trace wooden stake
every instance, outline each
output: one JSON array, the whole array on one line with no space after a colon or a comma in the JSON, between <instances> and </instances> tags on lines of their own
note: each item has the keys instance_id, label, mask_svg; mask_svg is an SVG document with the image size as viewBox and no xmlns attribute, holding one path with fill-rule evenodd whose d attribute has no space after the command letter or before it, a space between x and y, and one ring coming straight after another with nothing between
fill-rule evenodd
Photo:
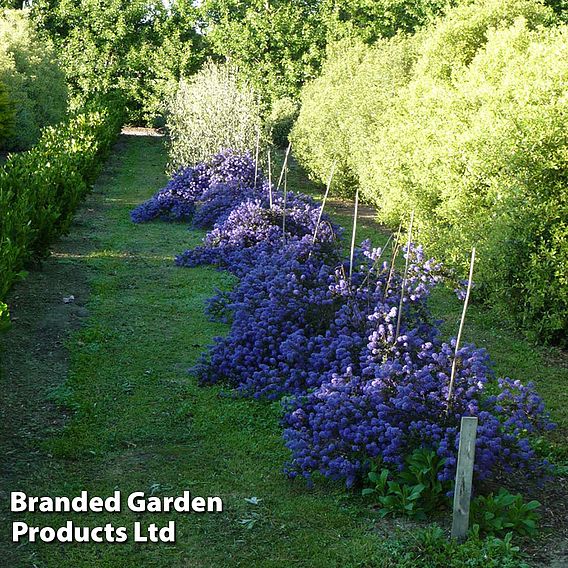
<instances>
[{"instance_id":1,"label":"wooden stake","mask_svg":"<svg viewBox=\"0 0 568 568\"><path fill-rule=\"evenodd\" d=\"M474 462L475 458L476 436L478 421L478 417L462 417L461 422L458 456L454 493L451 537L462 541L466 538L469 526L469 518Z\"/></svg>"},{"instance_id":2,"label":"wooden stake","mask_svg":"<svg viewBox=\"0 0 568 568\"><path fill-rule=\"evenodd\" d=\"M454 357L452 365L451 374L447 398L447 408L450 408L454 385L457 366L457 355L459 348L466 315L470 294L472 283L474 264L475 262L476 250L473 246L470 264L469 278L468 283L461 320L456 341Z\"/></svg>"},{"instance_id":3,"label":"wooden stake","mask_svg":"<svg viewBox=\"0 0 568 568\"><path fill-rule=\"evenodd\" d=\"M256 150L255 159L255 172L254 185L254 189L255 191L257 187L258 169L259 154L260 142L260 126L257 126Z\"/></svg>"},{"instance_id":4,"label":"wooden stake","mask_svg":"<svg viewBox=\"0 0 568 568\"><path fill-rule=\"evenodd\" d=\"M284 176L283 209L283 222L282 226L283 232L283 238L285 243L286 241L286 216L287 194L287 169L285 168L284 172Z\"/></svg>"},{"instance_id":5,"label":"wooden stake","mask_svg":"<svg viewBox=\"0 0 568 568\"><path fill-rule=\"evenodd\" d=\"M410 249L412 234L413 223L414 215L414 211L412 211L410 221L408 233L406 256L405 269L402 282L398 313L397 316L397 323L394 341L396 341L399 335L400 329L401 320L403 303L406 283L407 279L409 262L410 254Z\"/></svg>"},{"instance_id":6,"label":"wooden stake","mask_svg":"<svg viewBox=\"0 0 568 568\"><path fill-rule=\"evenodd\" d=\"M385 286L384 292L384 296L386 297L395 268L395 263L399 248L400 248L400 238L402 227L402 220L400 223L394 243L390 266L389 273Z\"/></svg>"},{"instance_id":7,"label":"wooden stake","mask_svg":"<svg viewBox=\"0 0 568 568\"><path fill-rule=\"evenodd\" d=\"M357 187L356 191L354 211L354 216L352 238L351 245L350 258L349 277L350 281L352 276L354 257L354 253L356 236L357 223L358 211L359 187Z\"/></svg>"},{"instance_id":8,"label":"wooden stake","mask_svg":"<svg viewBox=\"0 0 568 568\"><path fill-rule=\"evenodd\" d=\"M286 169L289 156L291 148L291 142L290 142L287 148L283 165L278 183L277 187L277 191L279 190L284 176L284 173Z\"/></svg>"},{"instance_id":9,"label":"wooden stake","mask_svg":"<svg viewBox=\"0 0 568 568\"><path fill-rule=\"evenodd\" d=\"M269 205L271 210L273 206L272 185L272 175L271 156L271 152L272 151L268 150L268 174L269 196Z\"/></svg>"},{"instance_id":10,"label":"wooden stake","mask_svg":"<svg viewBox=\"0 0 568 568\"><path fill-rule=\"evenodd\" d=\"M320 224L326 202L330 189L335 169L335 161L332 165L327 185L326 189L316 224L313 239L313 243L317 242L316 241L318 229Z\"/></svg>"}]
</instances>

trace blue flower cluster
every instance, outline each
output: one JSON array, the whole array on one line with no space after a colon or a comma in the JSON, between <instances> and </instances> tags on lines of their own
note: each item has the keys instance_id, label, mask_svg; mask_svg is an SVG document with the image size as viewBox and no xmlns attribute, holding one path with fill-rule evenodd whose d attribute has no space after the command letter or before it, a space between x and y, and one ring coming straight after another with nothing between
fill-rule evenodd
<instances>
[{"instance_id":1,"label":"blue flower cluster","mask_svg":"<svg viewBox=\"0 0 568 568\"><path fill-rule=\"evenodd\" d=\"M385 336L379 332L372 337L366 349L366 360L356 375L351 367L306 395L287 401L284 438L294 457L286 468L290 476L302 475L308 479L315 471L334 479L343 479L351 486L374 461L380 461L387 466L403 469L405 457L418 447L433 449L446 460L440 475L440 481L452 480L455 474L461 416L477 416L479 420L476 448L475 475L478 481L503 473L542 474L548 464L538 459L529 442L529 434L550 428L542 402L536 395L531 385L525 386L507 379L496 381L490 368L487 353L469 345L459 350L455 389L449 408L447 403L448 387L455 346L454 342L426 341L416 333L405 334L397 338L396 345L387 355L383 347Z\"/></svg>"},{"instance_id":2,"label":"blue flower cluster","mask_svg":"<svg viewBox=\"0 0 568 568\"><path fill-rule=\"evenodd\" d=\"M374 249L367 240L356 251L352 267L341 253L341 228L334 226L310 197L290 192L286 195L270 187L248 156L240 157L227 152L214 157L199 174L207 183L205 190L192 192L194 223L210 229L201 246L175 257L179 266L213 264L228 269L240 278L233 291L217 294L209 303L210 316L232 323L228 335L218 339L193 370L203 384L223 383L242 396L283 400L284 439L292 457L285 469L291 477L301 476L310 479L315 472L353 485L377 460L390 468L403 468L406 457L419 447L433 450L445 460L439 479L450 480L455 474L460 422L463 416L479 417L475 470L477 481L505 473L542 474L548 466L532 450L530 436L552 427L540 398L536 394L532 385L495 377L487 352L467 344L457 352L455 381L452 396L448 401L450 379L455 355L455 340L441 341L438 324L430 316L427 301L432 288L441 280L441 267L425 256L420 246L404 249L408 269L402 275L381 249Z\"/></svg>"},{"instance_id":3,"label":"blue flower cluster","mask_svg":"<svg viewBox=\"0 0 568 568\"><path fill-rule=\"evenodd\" d=\"M223 213L216 210L220 207L228 213L242 199L244 194L255 186L255 162L248 154L241 155L230 150L224 150L206 162L190 167L183 167L175 172L165 188L161 189L150 199L140 205L131 212L133 222L140 223L158 219L169 221L186 221L193 220L196 226L207 228L212 226ZM214 201L217 203L212 214L197 205L203 204L207 205Z\"/></svg>"},{"instance_id":4,"label":"blue flower cluster","mask_svg":"<svg viewBox=\"0 0 568 568\"><path fill-rule=\"evenodd\" d=\"M393 337L397 321L397 311L400 300L401 277L392 271L388 262L377 263L378 251L370 251L366 242L357 257L358 268L349 279L346 275L349 267L342 263L338 249L327 249L322 242L316 250L307 238L292 241L278 250L264 250L246 270L234 290L213 300L217 313L224 302L225 308L222 313L232 313L232 327L227 337L217 339L207 358L195 369L202 382L223 382L243 393L257 397L277 398L283 395L299 395L351 367L359 367L361 353L373 331L383 325ZM406 284L406 300L403 304L404 316L401 320L401 330L415 328L429 335L435 334L435 326L431 324L425 301L431 287L438 279L436 268L429 263L413 263ZM421 250L411 251L412 258L420 258Z\"/></svg>"},{"instance_id":5,"label":"blue flower cluster","mask_svg":"<svg viewBox=\"0 0 568 568\"><path fill-rule=\"evenodd\" d=\"M257 265L256 257L261 253L276 253L282 248L284 241L297 243L304 238L308 244L315 234L319 216L319 207L307 196L287 194L285 209L283 196L274 194L272 208L269 205L267 184L263 184L256 197L248 195L230 210L226 205L227 200L220 200L218 207L215 200L202 206L196 217L206 208L208 213L214 212L217 216L217 221L211 231L205 237L202 246L186 251L176 257L176 263L181 266L191 267L203 264L213 264L225 267L238 275ZM341 229L330 222L325 214L318 227L316 243L326 243L331 250L337 248Z\"/></svg>"}]
</instances>

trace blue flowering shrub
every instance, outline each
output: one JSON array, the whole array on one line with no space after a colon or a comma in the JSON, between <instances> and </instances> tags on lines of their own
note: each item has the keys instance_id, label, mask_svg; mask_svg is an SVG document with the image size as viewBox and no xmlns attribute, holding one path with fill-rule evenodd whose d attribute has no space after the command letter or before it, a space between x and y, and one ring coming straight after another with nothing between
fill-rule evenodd
<instances>
[{"instance_id":1,"label":"blue flowering shrub","mask_svg":"<svg viewBox=\"0 0 568 568\"><path fill-rule=\"evenodd\" d=\"M416 333L400 335L388 353L376 343L384 344L384 336L379 333L372 336L366 350L366 360L357 376L350 367L345 373L337 374L314 390L287 403L284 437L293 457L286 469L290 476L302 475L308 478L316 471L332 479L344 479L350 486L378 460L386 466L402 469L405 457L416 448L432 448L445 461L439 476L441 482L454 479L461 416L478 416L479 423L476 447L475 475L478 482L504 472L542 473L547 464L538 459L530 444L529 436L550 426L542 403L530 385L526 386L508 379L495 380L490 368L487 353L468 345L458 351L459 363L453 395L448 408L447 394L455 344L421 339Z\"/></svg>"},{"instance_id":2,"label":"blue flowering shrub","mask_svg":"<svg viewBox=\"0 0 568 568\"><path fill-rule=\"evenodd\" d=\"M358 255L359 269L353 273L351 281L347 278L348 266L342 263L338 250L324 247L314 250L307 239L291 242L279 252L264 252L243 276L233 292L223 298L232 314L232 328L227 337L219 338L211 351L209 363L198 367L198 374L203 382L225 382L244 393L271 398L292 394L301 394L310 388L316 387L335 373L345 372L350 367L358 367L360 355L372 330L381 326L394 333L397 321L396 314L400 299L401 279L386 262L380 262L381 249L371 250L367 242ZM425 302L430 287L438 278L431 263L412 265L406 288L407 293L401 329L411 326L428 336L437 334L431 323ZM412 252L420 256L421 249Z\"/></svg>"},{"instance_id":3,"label":"blue flowering shrub","mask_svg":"<svg viewBox=\"0 0 568 568\"><path fill-rule=\"evenodd\" d=\"M257 198L247 197L229 211L222 199L216 207L216 202L203 205L211 216L215 208L218 219L213 228L205 237L202 246L184 252L175 259L178 265L189 267L201 264L215 264L226 267L237 274L249 268L248 264L257 265L256 256L262 252L276 254L282 247L284 240L297 243L304 238L307 243L312 242L317 227L317 243L326 243L331 247L338 244L339 228L331 223L325 214L318 225L320 209L310 197L288 193L284 207L284 197L274 191L272 207L269 206L268 184L264 182L257 191Z\"/></svg>"},{"instance_id":4,"label":"blue flowering shrub","mask_svg":"<svg viewBox=\"0 0 568 568\"><path fill-rule=\"evenodd\" d=\"M169 221L187 221L193 219L196 226L210 228L224 212L228 213L255 184L255 164L249 154L238 154L230 150L224 150L207 161L191 167L182 167L175 172L165 188L161 189L151 198L134 209L131 213L132 222L140 223L158 219ZM196 205L200 205L199 211Z\"/></svg>"},{"instance_id":5,"label":"blue flowering shrub","mask_svg":"<svg viewBox=\"0 0 568 568\"><path fill-rule=\"evenodd\" d=\"M454 388L449 398L451 371L456 353L455 339L444 342L427 306L430 292L441 280L442 267L413 244L403 250L408 269L402 274L389 254L365 240L355 252L353 264L342 256L342 232L309 196L272 188L249 156L226 152L177 175L169 182L188 208L195 224L209 229L200 246L177 255L176 264L187 267L210 264L230 271L240 279L231 292L219 292L208 305L210 317L231 323L227 337L219 337L192 370L202 384L223 384L239 396L282 400L284 440L292 455L285 469L289 476L311 479L317 474L352 485L365 479L374 471L402 472L408 467L409 457L425 451L439 466L433 474L445 488L455 475L460 423L462 416L479 417L475 470L477 482L516 472L541 477L548 472L548 464L535 453L530 440L552 426L533 385L494 376L488 353L469 344L458 349ZM171 218L171 207L164 218Z\"/></svg>"}]
</instances>

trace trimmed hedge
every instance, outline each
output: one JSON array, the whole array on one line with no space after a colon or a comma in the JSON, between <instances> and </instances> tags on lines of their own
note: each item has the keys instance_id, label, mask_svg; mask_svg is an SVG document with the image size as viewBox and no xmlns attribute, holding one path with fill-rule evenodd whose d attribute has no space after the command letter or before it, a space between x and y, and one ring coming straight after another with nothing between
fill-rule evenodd
<instances>
[{"instance_id":1,"label":"trimmed hedge","mask_svg":"<svg viewBox=\"0 0 568 568\"><path fill-rule=\"evenodd\" d=\"M378 206L380 219L394 228L414 210L417 237L431 253L465 276L471 246L477 245L476 294L512 313L520 325L555 343L565 343L568 336L568 201L566 190L568 179L568 132L564 126L568 103L565 90L568 79L568 26L557 25L553 11L540 2L521 0L478 0L457 7L432 26L412 36L400 36L369 47L360 44L340 45L325 66L324 74L304 90L303 107L292 135L298 157L315 178L323 181L334 159L340 166L338 178L347 192L358 182L366 199Z\"/></svg>"},{"instance_id":2,"label":"trimmed hedge","mask_svg":"<svg viewBox=\"0 0 568 568\"><path fill-rule=\"evenodd\" d=\"M30 151L10 156L0 172L0 299L4 298L10 287L18 277L26 262L33 258L40 258L48 255L48 248L57 237L68 230L76 207L88 191L98 172L102 161L119 133L123 117L118 105L106 107L100 103L93 103L82 113L77 115L67 123L45 129L37 145Z\"/></svg>"}]
</instances>

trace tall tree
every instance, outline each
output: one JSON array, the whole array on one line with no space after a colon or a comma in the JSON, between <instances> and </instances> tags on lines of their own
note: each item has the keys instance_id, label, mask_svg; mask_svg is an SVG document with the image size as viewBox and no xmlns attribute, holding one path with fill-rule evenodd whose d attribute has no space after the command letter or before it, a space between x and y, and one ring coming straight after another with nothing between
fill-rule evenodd
<instances>
[{"instance_id":1,"label":"tall tree","mask_svg":"<svg viewBox=\"0 0 568 568\"><path fill-rule=\"evenodd\" d=\"M197 12L191 1L179 0L168 8L163 3L145 0L37 0L33 3L32 13L37 23L52 36L60 49L62 62L67 72L75 104L79 104L96 92L118 89L125 95L132 119L136 121L149 120L158 113L161 102L182 74L193 73L202 61L204 39L195 29Z\"/></svg>"},{"instance_id":2,"label":"tall tree","mask_svg":"<svg viewBox=\"0 0 568 568\"><path fill-rule=\"evenodd\" d=\"M203 26L214 52L239 66L246 76L267 98L272 100L286 96L295 97L305 82L317 76L329 42L348 36L355 36L370 44L381 37L391 36L400 31L411 32L442 12L452 0L305 0L293 2L284 0L206 0L202 5Z\"/></svg>"}]
</instances>

